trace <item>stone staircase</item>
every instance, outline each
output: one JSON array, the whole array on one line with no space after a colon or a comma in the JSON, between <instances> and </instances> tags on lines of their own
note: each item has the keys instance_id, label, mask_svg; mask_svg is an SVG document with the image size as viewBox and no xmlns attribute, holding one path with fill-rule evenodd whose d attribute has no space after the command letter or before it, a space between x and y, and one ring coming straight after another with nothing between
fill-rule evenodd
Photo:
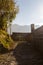
<instances>
[{"instance_id":1,"label":"stone staircase","mask_svg":"<svg viewBox=\"0 0 43 65\"><path fill-rule=\"evenodd\" d=\"M43 58L41 53L33 48L31 44L32 43L25 42L27 43L24 42L20 44L19 44L14 51L14 55L16 59L16 60L18 63L18 65L43 65Z\"/></svg>"},{"instance_id":2,"label":"stone staircase","mask_svg":"<svg viewBox=\"0 0 43 65\"><path fill-rule=\"evenodd\" d=\"M0 57L0 65L43 65L43 55L42 57L43 54L42 54L38 51L33 48L31 44L32 43L24 42L19 42L19 43L14 50L5 54L1 54Z\"/></svg>"}]
</instances>

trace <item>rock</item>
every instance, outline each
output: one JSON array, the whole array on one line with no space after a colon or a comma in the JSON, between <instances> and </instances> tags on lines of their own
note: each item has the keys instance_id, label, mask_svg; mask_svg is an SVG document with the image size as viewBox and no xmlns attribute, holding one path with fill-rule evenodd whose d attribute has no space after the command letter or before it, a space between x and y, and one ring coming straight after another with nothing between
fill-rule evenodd
<instances>
[{"instance_id":1,"label":"rock","mask_svg":"<svg viewBox=\"0 0 43 65\"><path fill-rule=\"evenodd\" d=\"M17 62L13 61L11 61L10 65L17 65Z\"/></svg>"}]
</instances>

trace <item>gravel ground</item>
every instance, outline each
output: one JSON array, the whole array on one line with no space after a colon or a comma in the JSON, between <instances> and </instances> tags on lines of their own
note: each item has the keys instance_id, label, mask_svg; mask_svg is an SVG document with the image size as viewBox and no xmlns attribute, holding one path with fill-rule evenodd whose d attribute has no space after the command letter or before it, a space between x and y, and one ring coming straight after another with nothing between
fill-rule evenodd
<instances>
[{"instance_id":1,"label":"gravel ground","mask_svg":"<svg viewBox=\"0 0 43 65\"><path fill-rule=\"evenodd\" d=\"M3 54L0 55L0 65L17 65L16 59L15 56L14 58L12 54L13 52L9 53Z\"/></svg>"}]
</instances>

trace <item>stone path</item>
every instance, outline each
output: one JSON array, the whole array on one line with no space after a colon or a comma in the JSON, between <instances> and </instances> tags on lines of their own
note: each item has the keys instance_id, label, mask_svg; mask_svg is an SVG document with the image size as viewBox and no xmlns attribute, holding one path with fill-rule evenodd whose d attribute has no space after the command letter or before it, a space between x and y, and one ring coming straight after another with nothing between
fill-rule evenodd
<instances>
[{"instance_id":1,"label":"stone path","mask_svg":"<svg viewBox=\"0 0 43 65\"><path fill-rule=\"evenodd\" d=\"M34 49L33 48L31 44L26 42L26 43L19 44L14 51L14 55L18 63L18 65L43 65L43 58L41 54L42 53L40 53Z\"/></svg>"},{"instance_id":2,"label":"stone path","mask_svg":"<svg viewBox=\"0 0 43 65\"><path fill-rule=\"evenodd\" d=\"M20 42L18 46L17 44L17 47L12 51L8 53L4 54L0 54L0 65L43 65L43 59L42 54L34 49L33 48L31 44L26 42L22 42L21 44Z\"/></svg>"}]
</instances>

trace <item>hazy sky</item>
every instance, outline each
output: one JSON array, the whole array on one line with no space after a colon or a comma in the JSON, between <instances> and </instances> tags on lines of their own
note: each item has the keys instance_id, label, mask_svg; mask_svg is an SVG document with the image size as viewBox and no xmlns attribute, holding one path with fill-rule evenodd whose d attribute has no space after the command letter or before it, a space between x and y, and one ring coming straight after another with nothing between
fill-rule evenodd
<instances>
[{"instance_id":1,"label":"hazy sky","mask_svg":"<svg viewBox=\"0 0 43 65\"><path fill-rule=\"evenodd\" d=\"M15 24L24 25L28 25L33 23L36 24L43 24L43 0L16 0L18 5L19 5L19 12L16 17L16 19L12 22Z\"/></svg>"}]
</instances>

